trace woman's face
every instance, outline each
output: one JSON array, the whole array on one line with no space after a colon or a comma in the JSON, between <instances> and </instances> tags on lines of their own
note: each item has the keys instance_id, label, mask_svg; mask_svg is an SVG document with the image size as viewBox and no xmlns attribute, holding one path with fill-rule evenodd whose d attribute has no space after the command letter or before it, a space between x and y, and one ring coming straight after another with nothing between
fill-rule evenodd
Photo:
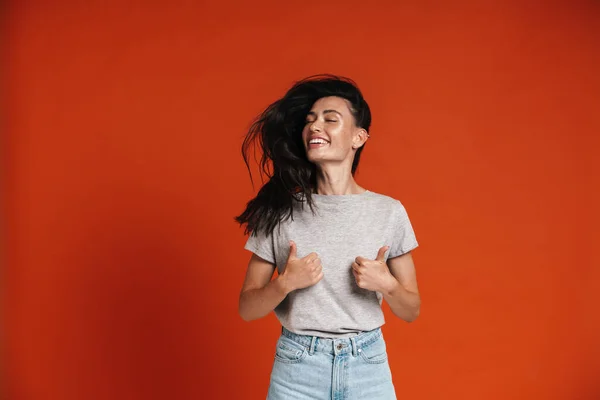
<instances>
[{"instance_id":1,"label":"woman's face","mask_svg":"<svg viewBox=\"0 0 600 400\"><path fill-rule=\"evenodd\" d=\"M305 124L302 134L303 141L309 161L319 164L330 161L338 163L348 160L351 165L356 150L363 144L367 137L365 129L356 127L354 118L350 111L349 102L341 97L323 97L316 101L307 115Z\"/></svg>"}]
</instances>

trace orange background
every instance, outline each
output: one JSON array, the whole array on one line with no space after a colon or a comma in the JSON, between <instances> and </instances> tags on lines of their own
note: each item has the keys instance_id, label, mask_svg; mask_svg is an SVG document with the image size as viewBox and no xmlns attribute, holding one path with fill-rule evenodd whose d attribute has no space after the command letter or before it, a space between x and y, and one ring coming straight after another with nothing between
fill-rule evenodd
<instances>
[{"instance_id":1,"label":"orange background","mask_svg":"<svg viewBox=\"0 0 600 400\"><path fill-rule=\"evenodd\" d=\"M236 2L13 1L4 7L6 121L2 161L6 256L2 273L4 399L264 399L280 324L273 315L247 324L237 314L238 295L250 254L243 249L245 238L233 220L253 194L239 149L252 118L299 78L328 71L355 78L372 107L374 123L356 180L363 186L400 199L407 208L421 245L414 253L423 302L420 319L409 325L394 317L387 306L384 330L399 399L600 399L600 292L599 223L600 41L600 5L597 1L479 2L414 1Z\"/></svg>"}]
</instances>

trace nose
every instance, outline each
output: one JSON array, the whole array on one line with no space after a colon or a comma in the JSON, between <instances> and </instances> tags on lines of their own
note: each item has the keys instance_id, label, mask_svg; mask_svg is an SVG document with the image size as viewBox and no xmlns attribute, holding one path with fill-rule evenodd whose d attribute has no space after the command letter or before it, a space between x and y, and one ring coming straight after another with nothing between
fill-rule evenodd
<instances>
[{"instance_id":1,"label":"nose","mask_svg":"<svg viewBox=\"0 0 600 400\"><path fill-rule=\"evenodd\" d=\"M317 132L321 130L321 129L318 125L317 121L316 121L311 124L310 129L313 132Z\"/></svg>"}]
</instances>

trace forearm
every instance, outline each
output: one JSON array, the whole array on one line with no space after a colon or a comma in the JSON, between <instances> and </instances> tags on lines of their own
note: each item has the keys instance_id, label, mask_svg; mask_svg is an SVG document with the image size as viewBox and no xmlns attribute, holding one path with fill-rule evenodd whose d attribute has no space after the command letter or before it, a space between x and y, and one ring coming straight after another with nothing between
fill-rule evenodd
<instances>
[{"instance_id":1,"label":"forearm","mask_svg":"<svg viewBox=\"0 0 600 400\"><path fill-rule=\"evenodd\" d=\"M286 297L289 292L282 277L278 276L277 278L271 281L262 288L255 289L251 289L241 292L239 300L239 313L243 320L249 321L261 318L267 315Z\"/></svg>"},{"instance_id":2,"label":"forearm","mask_svg":"<svg viewBox=\"0 0 600 400\"><path fill-rule=\"evenodd\" d=\"M386 291L382 292L385 300L388 304L395 315L405 321L410 322L414 321L418 317L420 309L420 294L409 291L403 287L397 279L394 277Z\"/></svg>"}]
</instances>

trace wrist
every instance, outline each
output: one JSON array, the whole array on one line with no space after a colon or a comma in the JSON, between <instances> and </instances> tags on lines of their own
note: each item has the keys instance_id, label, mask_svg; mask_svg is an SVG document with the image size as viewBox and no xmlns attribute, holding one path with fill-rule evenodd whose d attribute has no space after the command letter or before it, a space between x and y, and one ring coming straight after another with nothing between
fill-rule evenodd
<instances>
[{"instance_id":1,"label":"wrist","mask_svg":"<svg viewBox=\"0 0 600 400\"><path fill-rule=\"evenodd\" d=\"M399 282L395 277L391 276L390 276L383 289L383 293L387 296L392 296L396 295L401 288L401 286Z\"/></svg>"},{"instance_id":2,"label":"wrist","mask_svg":"<svg viewBox=\"0 0 600 400\"><path fill-rule=\"evenodd\" d=\"M293 290L290 286L289 282L285 273L281 274L283 275L278 275L278 276L275 280L277 287L282 294L286 295L292 291Z\"/></svg>"}]
</instances>

